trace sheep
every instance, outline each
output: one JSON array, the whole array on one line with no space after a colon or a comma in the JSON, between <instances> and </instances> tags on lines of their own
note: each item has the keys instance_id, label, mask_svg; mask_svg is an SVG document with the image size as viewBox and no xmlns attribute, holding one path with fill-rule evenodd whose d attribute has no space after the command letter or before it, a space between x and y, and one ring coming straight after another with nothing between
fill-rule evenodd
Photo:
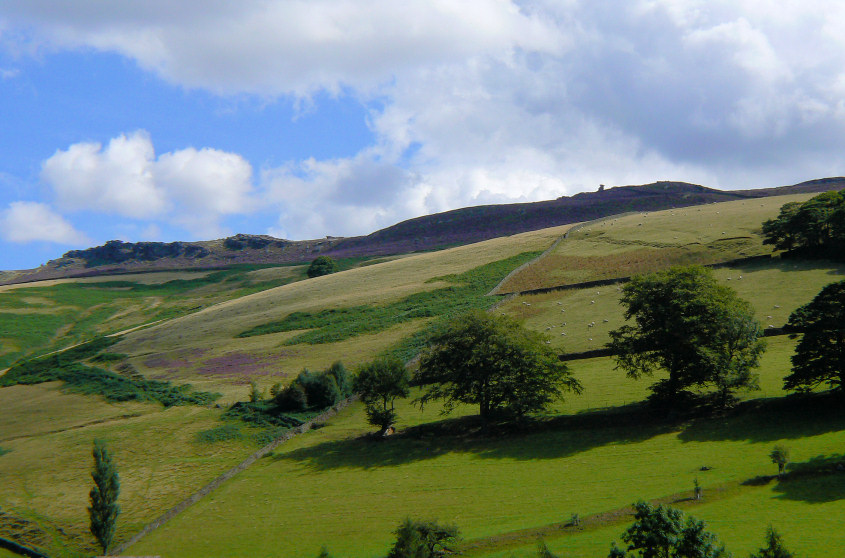
<instances>
[{"instance_id":1,"label":"sheep","mask_svg":"<svg viewBox=\"0 0 845 558\"><path fill-rule=\"evenodd\" d=\"M778 309L782 307L779 305L774 305L774 308Z\"/></svg>"},{"instance_id":2,"label":"sheep","mask_svg":"<svg viewBox=\"0 0 845 558\"><path fill-rule=\"evenodd\" d=\"M605 323L608 323L609 321L609 319L603 319L604 324Z\"/></svg>"},{"instance_id":3,"label":"sheep","mask_svg":"<svg viewBox=\"0 0 845 558\"><path fill-rule=\"evenodd\" d=\"M595 304L595 301L593 300L591 300L591 304Z\"/></svg>"}]
</instances>

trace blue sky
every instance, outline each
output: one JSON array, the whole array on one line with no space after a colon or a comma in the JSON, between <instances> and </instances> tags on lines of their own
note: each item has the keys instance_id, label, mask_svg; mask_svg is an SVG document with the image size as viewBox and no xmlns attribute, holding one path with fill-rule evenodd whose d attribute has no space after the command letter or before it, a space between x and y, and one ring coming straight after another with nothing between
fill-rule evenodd
<instances>
[{"instance_id":1,"label":"blue sky","mask_svg":"<svg viewBox=\"0 0 845 558\"><path fill-rule=\"evenodd\" d=\"M173 241L217 238L242 232L297 239L365 234L411 217L470 205L547 199L608 186L681 179L723 189L776 186L845 173L845 6L835 1L782 2L677 0L628 0L616 2L469 0L463 2L362 0L110 1L6 0L0 8L0 269L32 268L71 249L97 245L111 239Z\"/></svg>"}]
</instances>

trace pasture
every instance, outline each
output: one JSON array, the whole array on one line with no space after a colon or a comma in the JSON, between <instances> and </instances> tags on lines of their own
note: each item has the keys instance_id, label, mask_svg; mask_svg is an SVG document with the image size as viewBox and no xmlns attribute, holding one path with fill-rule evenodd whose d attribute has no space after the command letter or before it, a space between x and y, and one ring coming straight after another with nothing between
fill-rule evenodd
<instances>
[{"instance_id":1,"label":"pasture","mask_svg":"<svg viewBox=\"0 0 845 558\"><path fill-rule=\"evenodd\" d=\"M624 309L619 304L621 284L518 296L508 299L497 310L523 320L528 328L547 333L552 347L561 352L577 352L602 348L610 339L608 333L624 324ZM713 270L718 280L737 291L740 297L751 303L762 326L782 327L796 308L807 303L826 285L845 278L845 264L839 262L776 259L758 261Z\"/></svg>"},{"instance_id":2,"label":"pasture","mask_svg":"<svg viewBox=\"0 0 845 558\"><path fill-rule=\"evenodd\" d=\"M457 417L442 421L435 407L421 412L405 402L399 408L401 435L385 440L369 439L360 406L346 410L326 427L295 439L129 550L136 554L168 553L187 557L213 554L265 556L315 556L324 543L334 555L357 557L384 555L392 539L391 531L407 515L456 523L467 539L481 539L520 529L532 529L567 521L572 513L587 516L627 506L638 498L654 498L689 492L697 476L706 491L776 472L766 455L777 442L790 446L795 462L826 455L845 444L845 416L834 406L815 416L780 399L760 400L749 410L710 419L697 419L677 424L648 420L626 409L586 410L595 401L618 403L630 397L637 384L619 377L608 358L572 366L585 385L584 397L572 397L567 404L570 414L541 420L532 430L491 437L462 434L460 415L476 411L462 407ZM812 500L794 493L782 512L777 498L753 508L731 507L727 498L722 505L725 514L742 513L743 528L755 538L742 537L737 551L757 544L769 519L807 511L809 518L817 517ZM766 385L777 385L784 374L788 349L771 355L760 372ZM623 528L615 526L610 537L583 543L584 552L569 555L587 557L602 556ZM831 498L824 513L843 513L845 502ZM568 539L559 539L552 548L570 549Z\"/></svg>"},{"instance_id":3,"label":"pasture","mask_svg":"<svg viewBox=\"0 0 845 558\"><path fill-rule=\"evenodd\" d=\"M808 200L812 195L793 195L760 199L728 202L646 213L636 213L602 219L578 226L544 258L511 277L497 292L502 294L589 281L622 277L656 270L679 264L709 264L769 253L771 248L762 244L761 225L764 220L776 217L782 204Z\"/></svg>"},{"instance_id":4,"label":"pasture","mask_svg":"<svg viewBox=\"0 0 845 558\"><path fill-rule=\"evenodd\" d=\"M121 479L121 513L116 539L124 539L227 468L233 466L257 447L247 439L208 444L197 441L198 432L219 426L219 410L194 407L174 407L167 409L152 403L109 403L98 397L63 393L54 382L28 386L13 386L0 389L0 446L11 451L0 457L0 533L25 535L25 543L45 549L52 556L80 556L92 553L86 508L90 488L91 448L95 437L106 440L115 457Z\"/></svg>"}]
</instances>

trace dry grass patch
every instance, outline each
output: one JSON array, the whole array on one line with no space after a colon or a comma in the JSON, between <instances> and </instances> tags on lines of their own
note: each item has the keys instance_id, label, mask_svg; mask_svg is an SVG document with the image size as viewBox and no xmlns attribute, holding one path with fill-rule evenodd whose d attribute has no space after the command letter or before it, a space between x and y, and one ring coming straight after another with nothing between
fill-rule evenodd
<instances>
[{"instance_id":1,"label":"dry grass patch","mask_svg":"<svg viewBox=\"0 0 845 558\"><path fill-rule=\"evenodd\" d=\"M605 219L579 227L542 259L513 277L502 287L501 292L515 292L594 280L626 276L661 269L671 265L694 263L710 264L749 256L771 253L771 248L762 245L761 226L763 221L776 216L784 203L809 200L811 193L762 199L727 202L647 213L640 213Z\"/></svg>"}]
</instances>

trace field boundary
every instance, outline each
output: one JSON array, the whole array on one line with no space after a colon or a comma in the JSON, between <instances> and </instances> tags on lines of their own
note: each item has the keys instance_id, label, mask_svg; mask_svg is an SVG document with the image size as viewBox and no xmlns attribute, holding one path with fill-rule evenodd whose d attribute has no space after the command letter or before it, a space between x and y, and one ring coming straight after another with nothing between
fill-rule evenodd
<instances>
[{"instance_id":1,"label":"field boundary","mask_svg":"<svg viewBox=\"0 0 845 558\"><path fill-rule=\"evenodd\" d=\"M157 529L201 499L269 453L282 444L300 434L307 432L317 423L322 422L334 416L341 410L357 400L359 396L353 395L299 426L291 429L249 456L239 464L225 472L168 510L158 518L146 525L137 533L128 540L115 548L111 554L119 555L153 531Z\"/></svg>"},{"instance_id":2,"label":"field boundary","mask_svg":"<svg viewBox=\"0 0 845 558\"><path fill-rule=\"evenodd\" d=\"M503 284L516 274L545 257L562 242L567 239L569 234L586 226L612 219L636 213L637 212L627 212L620 214L604 217L597 219L574 224L560 237L552 243L552 245L536 257L513 270L488 292L486 296L498 296L517 295L521 293L507 293L501 294L497 292Z\"/></svg>"}]
</instances>

